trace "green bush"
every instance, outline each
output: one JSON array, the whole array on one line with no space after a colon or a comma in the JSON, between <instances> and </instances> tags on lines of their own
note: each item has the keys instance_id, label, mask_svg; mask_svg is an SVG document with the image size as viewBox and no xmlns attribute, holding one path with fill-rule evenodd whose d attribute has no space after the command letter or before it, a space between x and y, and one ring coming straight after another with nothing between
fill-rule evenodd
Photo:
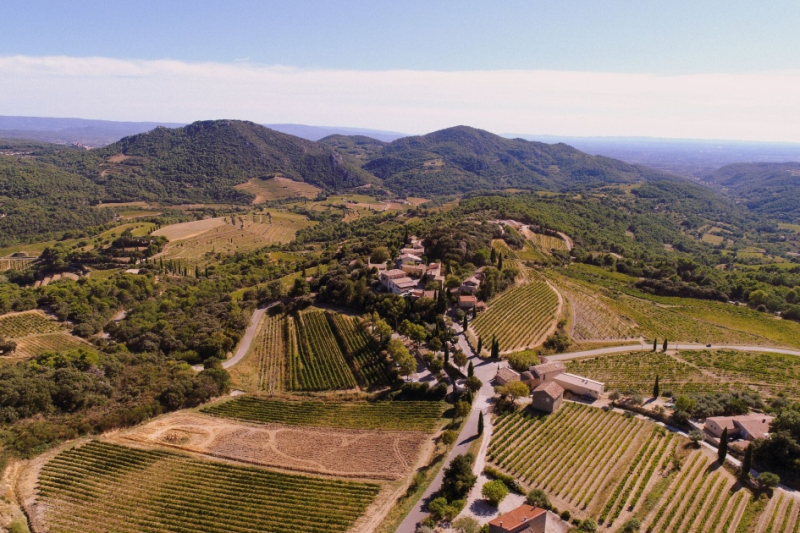
<instances>
[{"instance_id":1,"label":"green bush","mask_svg":"<svg viewBox=\"0 0 800 533\"><path fill-rule=\"evenodd\" d=\"M501 501L508 495L509 491L508 487L500 480L494 480L486 483L484 485L481 492L484 497L494 506L498 506Z\"/></svg>"}]
</instances>

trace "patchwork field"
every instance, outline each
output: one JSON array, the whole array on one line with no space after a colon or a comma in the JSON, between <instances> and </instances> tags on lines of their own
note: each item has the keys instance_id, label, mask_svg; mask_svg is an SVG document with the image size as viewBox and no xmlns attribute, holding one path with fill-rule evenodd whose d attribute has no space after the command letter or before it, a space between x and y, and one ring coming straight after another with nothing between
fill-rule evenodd
<instances>
[{"instance_id":1,"label":"patchwork field","mask_svg":"<svg viewBox=\"0 0 800 533\"><path fill-rule=\"evenodd\" d=\"M24 337L16 340L17 347L12 356L20 358L29 358L34 357L48 351L56 351L71 350L79 348L83 348L94 349L92 345L80 338L72 335L64 330L60 332Z\"/></svg>"},{"instance_id":2,"label":"patchwork field","mask_svg":"<svg viewBox=\"0 0 800 533\"><path fill-rule=\"evenodd\" d=\"M560 305L558 294L541 278L521 286L510 288L489 302L486 311L481 314L472 323L472 327L487 345L493 336L499 341L501 353L517 351L540 344L544 341L548 333L553 329L558 318Z\"/></svg>"},{"instance_id":3,"label":"patchwork field","mask_svg":"<svg viewBox=\"0 0 800 533\"><path fill-rule=\"evenodd\" d=\"M416 461L424 442L430 437L423 431L391 431L300 427L289 425L251 425L229 419L189 412L180 412L162 417L119 436L116 440L140 442L144 444L167 446L246 463L282 469L344 477L393 480L407 476Z\"/></svg>"},{"instance_id":4,"label":"patchwork field","mask_svg":"<svg viewBox=\"0 0 800 533\"><path fill-rule=\"evenodd\" d=\"M287 243L291 241L298 230L314 224L303 216L290 213L276 212L268 214L253 214L230 217L222 217L172 225L157 230L154 235L163 236L170 240L161 253L156 256L164 259L179 260L194 264L209 260L218 254L227 255L239 252L246 252L276 243Z\"/></svg>"},{"instance_id":5,"label":"patchwork field","mask_svg":"<svg viewBox=\"0 0 800 533\"><path fill-rule=\"evenodd\" d=\"M158 450L144 450L95 441L61 453L45 465L40 475L33 515L37 529L54 533L83 532L125 533L133 532L222 533L254 531L291 532L315 532L346 531L361 516L380 491L378 484L327 479L283 473L213 461L197 460L181 454Z\"/></svg>"},{"instance_id":6,"label":"patchwork field","mask_svg":"<svg viewBox=\"0 0 800 533\"><path fill-rule=\"evenodd\" d=\"M291 400L270 399L241 396L229 401L218 403L202 409L201 412L216 416L256 423L356 429L372 429L410 431L432 431L438 424L445 405L440 402L414 402L410 401L392 402Z\"/></svg>"},{"instance_id":7,"label":"patchwork field","mask_svg":"<svg viewBox=\"0 0 800 533\"><path fill-rule=\"evenodd\" d=\"M253 204L257 204L273 200L279 200L296 197L315 198L321 191L321 189L313 185L283 177L276 177L267 179L256 178L252 179L246 183L235 187L255 195Z\"/></svg>"},{"instance_id":8,"label":"patchwork field","mask_svg":"<svg viewBox=\"0 0 800 533\"><path fill-rule=\"evenodd\" d=\"M687 440L651 423L590 407L574 404L566 404L557 414L545 416L516 413L499 416L489 451L489 459L496 465L528 486L544 490L559 509L569 509L574 515L598 517L603 529L617 532L628 519L635 517L642 523L641 532L721 532L736 531L744 508L750 499L750 493L740 487L730 473L714 465L715 456L704 449L695 449Z\"/></svg>"}]
</instances>

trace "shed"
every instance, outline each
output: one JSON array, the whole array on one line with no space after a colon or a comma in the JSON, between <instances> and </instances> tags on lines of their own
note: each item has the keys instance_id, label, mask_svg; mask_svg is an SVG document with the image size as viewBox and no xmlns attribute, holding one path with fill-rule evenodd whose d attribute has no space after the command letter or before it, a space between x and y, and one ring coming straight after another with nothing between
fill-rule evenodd
<instances>
[{"instance_id":1,"label":"shed","mask_svg":"<svg viewBox=\"0 0 800 533\"><path fill-rule=\"evenodd\" d=\"M563 398L564 390L557 382L550 382L542 383L533 390L531 407L540 411L551 413L555 412L560 409L563 403Z\"/></svg>"}]
</instances>

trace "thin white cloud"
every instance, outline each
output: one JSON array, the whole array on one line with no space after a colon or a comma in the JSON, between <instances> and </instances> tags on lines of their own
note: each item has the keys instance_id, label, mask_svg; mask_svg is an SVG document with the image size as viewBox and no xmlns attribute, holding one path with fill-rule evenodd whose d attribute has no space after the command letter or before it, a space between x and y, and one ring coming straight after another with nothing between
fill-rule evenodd
<instances>
[{"instance_id":1,"label":"thin white cloud","mask_svg":"<svg viewBox=\"0 0 800 533\"><path fill-rule=\"evenodd\" d=\"M148 61L101 58L0 56L0 115L65 116L119 120L157 120L183 122L211 118L241 118L263 123L290 122L323 125L342 125L422 133L462 123L494 131L566 135L626 135L800 142L800 72L753 75L710 74L677 76L555 71L368 71L312 70L244 63L189 63L171 60Z\"/></svg>"}]
</instances>

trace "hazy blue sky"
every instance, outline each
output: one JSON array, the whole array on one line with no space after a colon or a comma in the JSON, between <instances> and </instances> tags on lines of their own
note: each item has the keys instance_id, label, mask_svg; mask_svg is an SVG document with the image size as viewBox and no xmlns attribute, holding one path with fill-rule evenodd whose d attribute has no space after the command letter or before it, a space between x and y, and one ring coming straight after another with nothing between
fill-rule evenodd
<instances>
[{"instance_id":1,"label":"hazy blue sky","mask_svg":"<svg viewBox=\"0 0 800 533\"><path fill-rule=\"evenodd\" d=\"M137 120L190 120L226 116L256 120L386 128L416 133L463 122L503 131L584 135L640 135L800 140L800 99L800 2L796 1L517 1L239 1L4 1L0 13L0 113Z\"/></svg>"}]
</instances>

